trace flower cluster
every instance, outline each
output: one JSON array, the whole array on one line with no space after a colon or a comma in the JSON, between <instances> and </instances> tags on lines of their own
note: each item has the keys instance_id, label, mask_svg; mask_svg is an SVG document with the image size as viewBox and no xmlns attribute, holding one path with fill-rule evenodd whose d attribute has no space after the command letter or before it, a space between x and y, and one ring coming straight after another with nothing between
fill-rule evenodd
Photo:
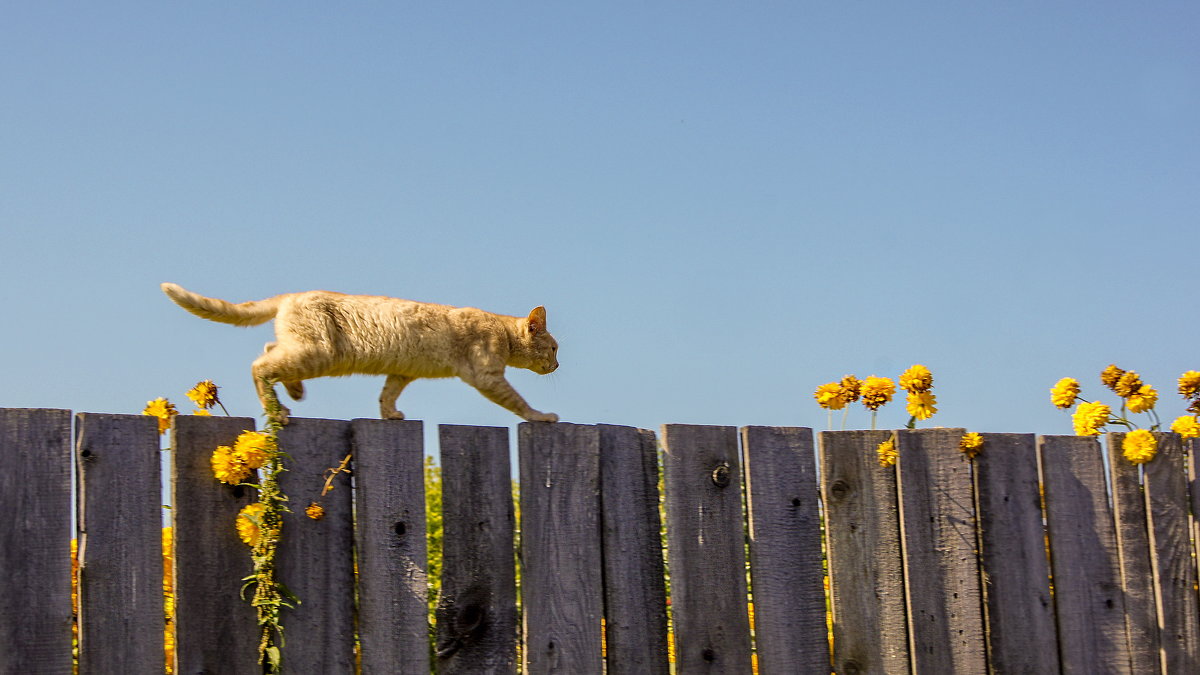
<instances>
[{"instance_id":1,"label":"flower cluster","mask_svg":"<svg viewBox=\"0 0 1200 675\"><path fill-rule=\"evenodd\" d=\"M872 413L872 428L875 428L875 417L879 409L893 400L897 390L896 384L892 379L873 375L861 380L853 375L846 375L839 381L829 382L818 386L814 393L818 405L831 411L844 409L849 403L861 401L864 407ZM927 367L917 364L905 371L899 379L900 388L907 392L906 409L911 417L907 428L912 428L917 420L926 420L937 412L936 399L932 392L933 376Z\"/></svg>"},{"instance_id":2,"label":"flower cluster","mask_svg":"<svg viewBox=\"0 0 1200 675\"><path fill-rule=\"evenodd\" d=\"M164 398L160 397L148 402L141 414L158 418L158 430L160 435L166 432L171 426L171 420L178 412L173 404Z\"/></svg>"},{"instance_id":3,"label":"flower cluster","mask_svg":"<svg viewBox=\"0 0 1200 675\"><path fill-rule=\"evenodd\" d=\"M220 401L217 394L219 387L210 380L204 380L196 384L186 395L194 402L197 407L193 414L200 416L210 416L212 406L220 406L228 417L228 413ZM171 421L178 413L176 407L167 399L161 397L147 402L142 414L158 418L159 433L163 435L171 426Z\"/></svg>"},{"instance_id":4,"label":"flower cluster","mask_svg":"<svg viewBox=\"0 0 1200 675\"><path fill-rule=\"evenodd\" d=\"M984 438L980 433L974 432L968 432L960 439L959 448L962 453L969 459L974 459L982 449L984 442Z\"/></svg>"},{"instance_id":5,"label":"flower cluster","mask_svg":"<svg viewBox=\"0 0 1200 675\"><path fill-rule=\"evenodd\" d=\"M277 451L276 443L272 437L265 433L253 431L244 431L237 439L233 447L219 446L214 451L211 458L211 464L215 477L222 482L235 485L243 482L256 470L262 467Z\"/></svg>"},{"instance_id":6,"label":"flower cluster","mask_svg":"<svg viewBox=\"0 0 1200 675\"><path fill-rule=\"evenodd\" d=\"M895 465L899 455L896 445L895 433L889 438L878 445L877 450L878 460L881 467L890 467Z\"/></svg>"}]
</instances>

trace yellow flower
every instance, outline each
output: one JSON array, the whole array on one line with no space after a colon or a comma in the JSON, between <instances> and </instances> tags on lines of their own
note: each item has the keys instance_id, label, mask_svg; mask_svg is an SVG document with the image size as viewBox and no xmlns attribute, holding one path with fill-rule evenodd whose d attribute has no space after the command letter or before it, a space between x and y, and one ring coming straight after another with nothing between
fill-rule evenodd
<instances>
[{"instance_id":1,"label":"yellow flower","mask_svg":"<svg viewBox=\"0 0 1200 675\"><path fill-rule=\"evenodd\" d=\"M196 406L203 409L207 409L212 407L218 403L218 398L217 393L218 387L210 380L205 380L197 383L187 394L188 398L192 400Z\"/></svg>"},{"instance_id":2,"label":"yellow flower","mask_svg":"<svg viewBox=\"0 0 1200 675\"><path fill-rule=\"evenodd\" d=\"M899 379L899 384L901 388L910 393L928 392L932 387L933 379L931 372L924 365L917 364L912 366L902 374Z\"/></svg>"},{"instance_id":3,"label":"yellow flower","mask_svg":"<svg viewBox=\"0 0 1200 675\"><path fill-rule=\"evenodd\" d=\"M911 392L907 394L907 401L906 410L910 415L918 420L925 420L931 417L937 412L935 395L927 391L920 392Z\"/></svg>"},{"instance_id":4,"label":"yellow flower","mask_svg":"<svg viewBox=\"0 0 1200 675\"><path fill-rule=\"evenodd\" d=\"M860 388L861 398L865 407L872 411L876 411L891 400L895 392L895 386L891 379L884 377L869 376L863 381Z\"/></svg>"},{"instance_id":5,"label":"yellow flower","mask_svg":"<svg viewBox=\"0 0 1200 675\"><path fill-rule=\"evenodd\" d=\"M1061 409L1067 409L1073 406L1080 392L1080 383L1076 379L1068 377L1064 377L1057 382L1051 390L1051 400L1054 405Z\"/></svg>"},{"instance_id":6,"label":"yellow flower","mask_svg":"<svg viewBox=\"0 0 1200 675\"><path fill-rule=\"evenodd\" d=\"M211 411L204 409L198 409L193 412L193 416L212 416Z\"/></svg>"},{"instance_id":7,"label":"yellow flower","mask_svg":"<svg viewBox=\"0 0 1200 675\"><path fill-rule=\"evenodd\" d=\"M1130 412L1137 413L1141 413L1146 412L1154 408L1158 395L1156 390L1151 386L1147 384L1143 384L1138 390L1130 395L1126 400Z\"/></svg>"},{"instance_id":8,"label":"yellow flower","mask_svg":"<svg viewBox=\"0 0 1200 675\"><path fill-rule=\"evenodd\" d=\"M251 431L244 431L236 440L233 452L234 457L251 469L259 469L275 452L277 447L270 435L261 432Z\"/></svg>"},{"instance_id":9,"label":"yellow flower","mask_svg":"<svg viewBox=\"0 0 1200 675\"><path fill-rule=\"evenodd\" d=\"M1098 402L1084 403L1078 406L1073 417L1073 422L1075 433L1082 436L1098 436L1101 428L1107 424L1111 413L1111 407Z\"/></svg>"},{"instance_id":10,"label":"yellow flower","mask_svg":"<svg viewBox=\"0 0 1200 675\"><path fill-rule=\"evenodd\" d=\"M262 517L266 509L265 505L261 503L256 503L245 506L239 513L236 519L236 528L240 539L249 546L253 547L257 545L261 536L262 524Z\"/></svg>"},{"instance_id":11,"label":"yellow flower","mask_svg":"<svg viewBox=\"0 0 1200 675\"><path fill-rule=\"evenodd\" d=\"M323 518L325 513L323 508L320 504L313 502L304 510L308 518L315 520L319 520Z\"/></svg>"},{"instance_id":12,"label":"yellow flower","mask_svg":"<svg viewBox=\"0 0 1200 675\"><path fill-rule=\"evenodd\" d=\"M861 383L854 375L846 375L840 380L841 393L842 397L846 403L851 403L855 402L859 399Z\"/></svg>"},{"instance_id":13,"label":"yellow flower","mask_svg":"<svg viewBox=\"0 0 1200 675\"><path fill-rule=\"evenodd\" d=\"M896 463L898 456L898 452L896 448L894 435L878 445L877 450L879 464L883 467L888 467L892 466Z\"/></svg>"},{"instance_id":14,"label":"yellow flower","mask_svg":"<svg viewBox=\"0 0 1200 675\"><path fill-rule=\"evenodd\" d=\"M158 418L158 428L160 434L165 433L170 427L171 423L171 419L174 415L178 414L175 406L166 399L161 397L148 402L142 414L153 416Z\"/></svg>"},{"instance_id":15,"label":"yellow flower","mask_svg":"<svg viewBox=\"0 0 1200 675\"><path fill-rule=\"evenodd\" d=\"M819 386L814 393L814 396L821 407L831 410L839 410L845 407L846 401L842 394L842 388L838 383L830 382Z\"/></svg>"},{"instance_id":16,"label":"yellow flower","mask_svg":"<svg viewBox=\"0 0 1200 675\"><path fill-rule=\"evenodd\" d=\"M1118 380L1114 388L1114 392L1119 396L1123 398L1127 398L1138 391L1143 384L1138 374L1133 371L1126 371Z\"/></svg>"},{"instance_id":17,"label":"yellow flower","mask_svg":"<svg viewBox=\"0 0 1200 675\"><path fill-rule=\"evenodd\" d=\"M1178 417L1173 423L1170 428L1173 432L1180 434L1184 439L1200 437L1200 423L1195 416L1185 416Z\"/></svg>"},{"instance_id":18,"label":"yellow flower","mask_svg":"<svg viewBox=\"0 0 1200 675\"><path fill-rule=\"evenodd\" d=\"M1200 372L1196 371L1187 371L1181 375L1178 381L1178 391L1184 398L1189 399L1196 397L1200 394Z\"/></svg>"},{"instance_id":19,"label":"yellow flower","mask_svg":"<svg viewBox=\"0 0 1200 675\"><path fill-rule=\"evenodd\" d=\"M974 459L976 455L980 452L984 442L982 435L976 432L970 432L965 434L960 440L960 451L967 455L968 459Z\"/></svg>"},{"instance_id":20,"label":"yellow flower","mask_svg":"<svg viewBox=\"0 0 1200 675\"><path fill-rule=\"evenodd\" d=\"M1125 435L1122 445L1123 455L1130 463L1139 464L1150 462L1156 455L1157 439L1149 430L1137 429L1132 431Z\"/></svg>"},{"instance_id":21,"label":"yellow flower","mask_svg":"<svg viewBox=\"0 0 1200 675\"><path fill-rule=\"evenodd\" d=\"M239 484L251 475L251 468L238 458L229 446L219 446L214 451L211 457L210 462L215 476L219 481L233 485Z\"/></svg>"},{"instance_id":22,"label":"yellow flower","mask_svg":"<svg viewBox=\"0 0 1200 675\"><path fill-rule=\"evenodd\" d=\"M1125 370L1118 368L1115 364L1111 364L1103 370L1100 375L1100 379L1105 386L1111 390L1115 391L1118 380L1125 374Z\"/></svg>"}]
</instances>

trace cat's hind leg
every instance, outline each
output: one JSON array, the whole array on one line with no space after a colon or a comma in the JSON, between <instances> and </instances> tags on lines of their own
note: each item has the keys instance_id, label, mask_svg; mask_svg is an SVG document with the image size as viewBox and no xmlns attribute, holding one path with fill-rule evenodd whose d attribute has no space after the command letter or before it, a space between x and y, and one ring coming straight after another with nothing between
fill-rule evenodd
<instances>
[{"instance_id":1,"label":"cat's hind leg","mask_svg":"<svg viewBox=\"0 0 1200 675\"><path fill-rule=\"evenodd\" d=\"M305 389L302 380L295 380L282 382L289 396L296 401L300 401L304 399L305 395ZM269 342L264 345L263 353L265 354L276 348L279 345L275 342Z\"/></svg>"},{"instance_id":2,"label":"cat's hind leg","mask_svg":"<svg viewBox=\"0 0 1200 675\"><path fill-rule=\"evenodd\" d=\"M381 419L405 420L404 414L396 409L396 402L399 396L406 386L416 378L400 375L388 375L379 398Z\"/></svg>"}]
</instances>

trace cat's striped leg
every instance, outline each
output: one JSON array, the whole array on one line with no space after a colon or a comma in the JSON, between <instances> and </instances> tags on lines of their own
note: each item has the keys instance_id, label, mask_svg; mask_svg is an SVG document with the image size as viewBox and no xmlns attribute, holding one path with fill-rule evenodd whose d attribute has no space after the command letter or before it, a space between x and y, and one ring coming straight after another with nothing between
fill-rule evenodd
<instances>
[{"instance_id":1,"label":"cat's striped leg","mask_svg":"<svg viewBox=\"0 0 1200 675\"><path fill-rule=\"evenodd\" d=\"M405 419L404 414L396 409L396 402L403 389L416 378L399 375L388 375L379 399L381 416L382 419L392 419L401 420Z\"/></svg>"}]
</instances>

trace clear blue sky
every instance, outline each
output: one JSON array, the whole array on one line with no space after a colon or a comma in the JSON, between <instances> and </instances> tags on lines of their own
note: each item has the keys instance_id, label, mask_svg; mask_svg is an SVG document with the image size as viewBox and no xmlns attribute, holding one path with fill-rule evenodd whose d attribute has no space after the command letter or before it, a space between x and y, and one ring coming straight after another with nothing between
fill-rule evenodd
<instances>
[{"instance_id":1,"label":"clear blue sky","mask_svg":"<svg viewBox=\"0 0 1200 675\"><path fill-rule=\"evenodd\" d=\"M521 314L542 303L562 347L560 371L547 377L510 369L511 379L533 406L579 423L827 425L811 394L815 386L848 373L891 376L918 361L932 368L941 412L926 424L985 430L1070 433L1069 416L1050 407L1047 390L1062 375L1083 379L1085 397L1105 399L1095 374L1110 362L1138 371L1160 391L1164 419L1183 413L1174 378L1200 366L1196 230L1200 201L1200 6L1194 2L818 3L589 3L7 2L0 15L0 281L4 299L0 406L137 413L151 397L168 396L187 411L185 392L197 379L214 378L234 414L257 415L248 366L271 332L203 322L170 303L158 289L164 280L235 302L314 288L395 296ZM438 423L515 425L519 420L458 381L421 381L399 400L408 417ZM296 416L375 417L380 377L313 380ZM881 411L880 426L900 427L908 416L896 402ZM860 407L850 417L851 429L870 424Z\"/></svg>"}]
</instances>

